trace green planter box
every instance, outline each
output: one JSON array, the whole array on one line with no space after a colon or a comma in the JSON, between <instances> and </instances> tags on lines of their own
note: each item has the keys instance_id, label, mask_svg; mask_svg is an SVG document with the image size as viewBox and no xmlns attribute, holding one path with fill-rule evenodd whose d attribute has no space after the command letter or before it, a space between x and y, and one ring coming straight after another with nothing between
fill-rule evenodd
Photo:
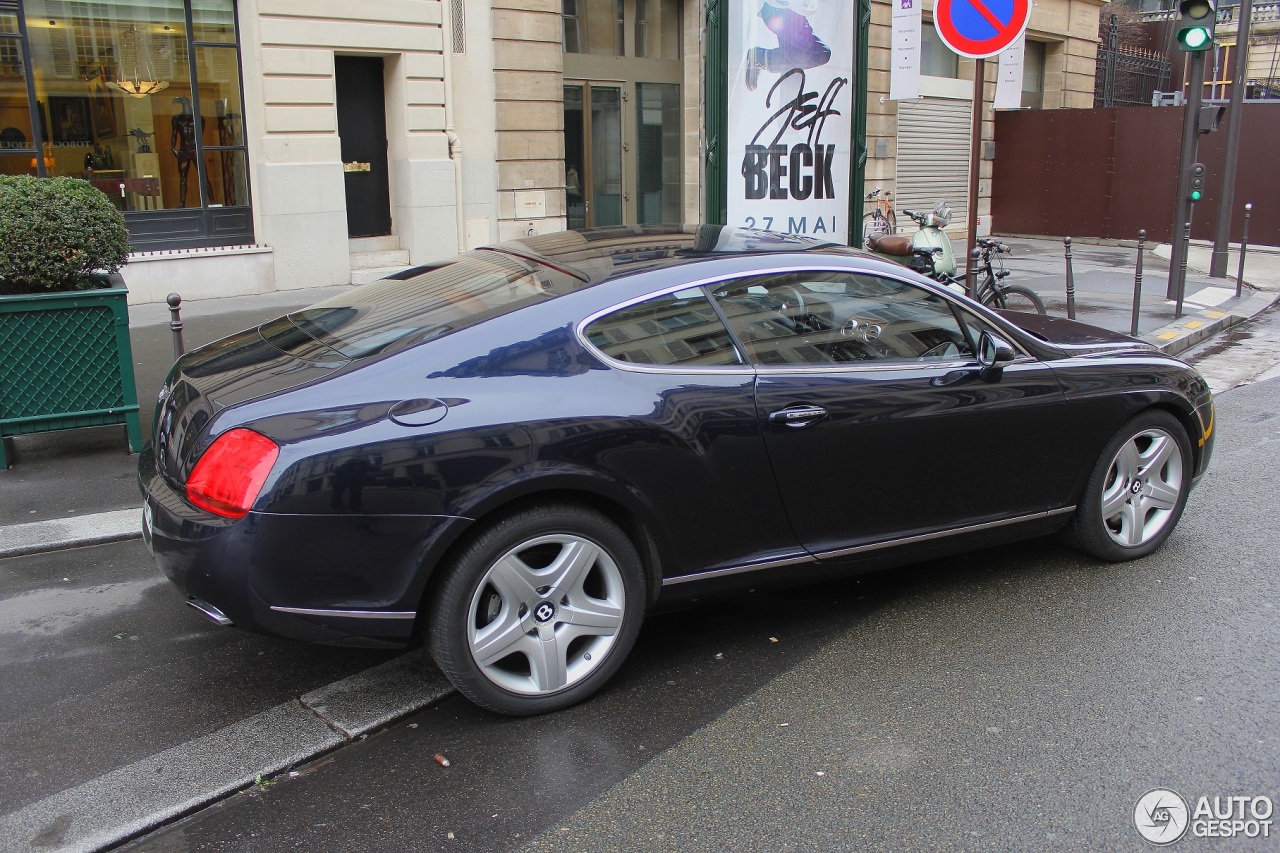
<instances>
[{"instance_id":1,"label":"green planter box","mask_svg":"<svg viewBox=\"0 0 1280 853\"><path fill-rule=\"evenodd\" d=\"M0 296L0 469L9 467L4 448L4 436L113 424L125 424L131 451L138 452L142 445L138 404L128 326L127 291L119 274L111 275L103 289L34 295Z\"/></svg>"}]
</instances>

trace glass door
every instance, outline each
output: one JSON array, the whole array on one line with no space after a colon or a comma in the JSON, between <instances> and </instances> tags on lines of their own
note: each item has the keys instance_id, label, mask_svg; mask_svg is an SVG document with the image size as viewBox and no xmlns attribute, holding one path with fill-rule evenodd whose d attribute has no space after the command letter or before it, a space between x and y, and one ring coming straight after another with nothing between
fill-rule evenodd
<instances>
[{"instance_id":1,"label":"glass door","mask_svg":"<svg viewBox=\"0 0 1280 853\"><path fill-rule=\"evenodd\" d=\"M681 48L682 0L562 0L565 61L564 107L566 210L568 228L682 222L682 99L683 54Z\"/></svg>"},{"instance_id":2,"label":"glass door","mask_svg":"<svg viewBox=\"0 0 1280 853\"><path fill-rule=\"evenodd\" d=\"M620 85L585 83L566 83L564 90L566 187L568 228L617 225L624 223L624 207L630 199L623 185L623 92Z\"/></svg>"}]
</instances>

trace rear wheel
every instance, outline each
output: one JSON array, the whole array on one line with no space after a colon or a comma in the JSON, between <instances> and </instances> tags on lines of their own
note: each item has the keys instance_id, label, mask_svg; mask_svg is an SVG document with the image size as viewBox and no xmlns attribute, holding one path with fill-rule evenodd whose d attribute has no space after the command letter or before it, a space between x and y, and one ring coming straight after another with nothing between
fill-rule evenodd
<instances>
[{"instance_id":1,"label":"rear wheel","mask_svg":"<svg viewBox=\"0 0 1280 853\"><path fill-rule=\"evenodd\" d=\"M992 300L995 304L989 306L1027 313L1047 314L1047 309L1043 301L1036 292L1024 286L1018 285L1000 285L992 291L993 295Z\"/></svg>"},{"instance_id":2,"label":"rear wheel","mask_svg":"<svg viewBox=\"0 0 1280 853\"><path fill-rule=\"evenodd\" d=\"M1104 450L1089 478L1076 513L1065 532L1069 542L1090 555L1113 562L1129 560L1150 554L1168 538L1182 513L1187 499L1193 462L1192 450L1184 428L1171 414L1158 410L1150 410L1135 417L1116 434Z\"/></svg>"},{"instance_id":3,"label":"rear wheel","mask_svg":"<svg viewBox=\"0 0 1280 853\"><path fill-rule=\"evenodd\" d=\"M862 241L861 245L863 249L868 249L871 238L885 236L894 233L893 225L878 209L864 215L862 225Z\"/></svg>"},{"instance_id":4,"label":"rear wheel","mask_svg":"<svg viewBox=\"0 0 1280 853\"><path fill-rule=\"evenodd\" d=\"M605 516L586 508L568 504L531 508L506 517L482 531L454 560L430 605L429 648L439 667L458 689L476 704L499 713L526 715L556 710L583 700L600 688L616 671L634 643L643 616L644 582L639 556L627 536Z\"/></svg>"}]
</instances>

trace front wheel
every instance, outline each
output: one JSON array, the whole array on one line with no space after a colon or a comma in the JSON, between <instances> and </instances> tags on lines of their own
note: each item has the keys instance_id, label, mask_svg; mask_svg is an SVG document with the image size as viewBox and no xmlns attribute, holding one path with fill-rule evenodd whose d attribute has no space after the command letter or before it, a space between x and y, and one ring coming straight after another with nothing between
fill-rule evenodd
<instances>
[{"instance_id":1,"label":"front wheel","mask_svg":"<svg viewBox=\"0 0 1280 853\"><path fill-rule=\"evenodd\" d=\"M1069 543L1095 557L1114 562L1135 559L1152 553L1168 538L1183 512L1189 491L1193 461L1191 445L1181 424L1168 412L1151 410L1134 417L1112 438L1093 469L1073 518L1064 532Z\"/></svg>"},{"instance_id":2,"label":"front wheel","mask_svg":"<svg viewBox=\"0 0 1280 853\"><path fill-rule=\"evenodd\" d=\"M1032 289L1019 285L998 285L990 290L988 295L983 301L989 307L998 308L1027 313L1047 314L1047 309L1041 297Z\"/></svg>"},{"instance_id":3,"label":"front wheel","mask_svg":"<svg viewBox=\"0 0 1280 853\"><path fill-rule=\"evenodd\" d=\"M571 505L552 505L519 511L482 530L452 562L430 605L428 644L433 658L457 689L479 706L504 714L528 715L557 710L588 698L614 674L634 644L642 620L645 597L643 573L639 556L629 538L606 517L588 508Z\"/></svg>"}]
</instances>

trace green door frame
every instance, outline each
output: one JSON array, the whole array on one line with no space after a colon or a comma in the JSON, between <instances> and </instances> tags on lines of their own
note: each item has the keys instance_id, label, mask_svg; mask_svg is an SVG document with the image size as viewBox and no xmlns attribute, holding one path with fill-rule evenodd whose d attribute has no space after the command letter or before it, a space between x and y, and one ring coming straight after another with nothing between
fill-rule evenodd
<instances>
[{"instance_id":1,"label":"green door frame","mask_svg":"<svg viewBox=\"0 0 1280 853\"><path fill-rule=\"evenodd\" d=\"M705 221L710 224L725 224L727 220L727 89L727 15L731 13L730 0L706 0L706 22L707 44L704 72L704 129ZM871 0L857 0L855 47L855 83L853 93L854 112L850 185L849 234L854 239L853 223L860 221L868 151L866 139L867 78Z\"/></svg>"}]
</instances>

